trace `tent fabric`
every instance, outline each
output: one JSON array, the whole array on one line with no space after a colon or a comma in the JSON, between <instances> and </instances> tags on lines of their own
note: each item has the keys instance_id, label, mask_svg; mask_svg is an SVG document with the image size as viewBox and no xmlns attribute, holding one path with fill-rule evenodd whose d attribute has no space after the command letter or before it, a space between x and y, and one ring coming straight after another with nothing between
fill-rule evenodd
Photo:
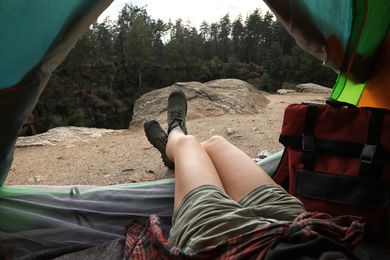
<instances>
[{"instance_id":1,"label":"tent fabric","mask_svg":"<svg viewBox=\"0 0 390 260\"><path fill-rule=\"evenodd\" d=\"M325 63L329 67L336 69L340 68L343 62L351 34L352 22L352 11L353 1L347 1L331 0L327 1L295 0L265 0L265 2L276 16L278 20L295 39L298 45Z\"/></svg>"},{"instance_id":2,"label":"tent fabric","mask_svg":"<svg viewBox=\"0 0 390 260\"><path fill-rule=\"evenodd\" d=\"M88 28L109 5L114 0L38 0L34 1L24 0L9 0L0 2L0 33L3 37L0 43L0 140L0 187L4 182L12 163L14 147L20 130L25 120L32 112L40 96L52 73L63 60L81 36Z\"/></svg>"},{"instance_id":3,"label":"tent fabric","mask_svg":"<svg viewBox=\"0 0 390 260\"><path fill-rule=\"evenodd\" d=\"M361 20L354 24L353 32L356 36L349 46L349 57L344 64L331 96L335 99L360 106L366 106L390 108L390 102L379 105L374 99L370 102L360 102L360 98L365 92L367 83L371 81L373 70L382 70L383 68L377 66L378 58L384 54L380 52L385 51L386 43L385 39L388 32L390 21L390 1L368 1L365 5L361 7L363 14ZM377 82L376 87L386 86L386 82Z\"/></svg>"},{"instance_id":4,"label":"tent fabric","mask_svg":"<svg viewBox=\"0 0 390 260\"><path fill-rule=\"evenodd\" d=\"M166 229L170 229L173 210L174 186L174 179L167 179L158 181L116 185L103 187L82 185L76 186L48 186L44 185L12 186L6 186L0 187L0 243L14 259L41 251L65 247L80 248L85 248L108 242L112 240L119 239L124 236L125 229L132 219L140 217L148 217L152 214L156 214L162 219ZM283 152L281 151L262 160L258 163L270 176L274 174Z\"/></svg>"},{"instance_id":5,"label":"tent fabric","mask_svg":"<svg viewBox=\"0 0 390 260\"><path fill-rule=\"evenodd\" d=\"M42 250L72 245L75 246L88 247L119 239L123 236L124 228L133 218L158 214L169 228L173 205L174 180L165 180L156 182L104 187L72 186L58 187L49 186L43 187L2 187L11 166L14 148L18 134L25 120L31 113L51 74L64 59L79 38L107 7L113 0L6 0L0 2L0 32L3 37L0 43L0 221L0 257L8 255L14 258ZM265 0L282 24L295 38L301 47L323 61L325 65L334 69L340 74L330 97L361 106L365 105L390 108L390 92L386 89L389 84L389 47L390 1L386 0ZM388 259L389 255L387 245L369 245L367 249L375 253L374 259Z\"/></svg>"},{"instance_id":6,"label":"tent fabric","mask_svg":"<svg viewBox=\"0 0 390 260\"><path fill-rule=\"evenodd\" d=\"M389 103L390 99L390 91L387 89L390 85L390 61L390 31L388 31L386 39L384 43L379 52L377 62L371 75L370 79L367 83L364 91L359 101L359 106L371 106L385 108L390 109Z\"/></svg>"},{"instance_id":7,"label":"tent fabric","mask_svg":"<svg viewBox=\"0 0 390 260\"><path fill-rule=\"evenodd\" d=\"M77 259L88 260L104 259L117 260L122 260L125 247L125 243L126 239L124 237L115 240L104 243L100 245L88 247L82 246L73 246L62 248L41 251L19 258L19 260L40 260L45 259L68 260L73 260ZM147 221L145 220L139 220L142 221Z\"/></svg>"},{"instance_id":8,"label":"tent fabric","mask_svg":"<svg viewBox=\"0 0 390 260\"><path fill-rule=\"evenodd\" d=\"M0 243L5 251L0 251L0 259L6 255L13 259L18 258L37 259L45 253L50 255L76 252L75 255L90 254L95 246L99 251L122 240L125 235L125 228L135 219L142 219L147 220L151 214L157 214L163 222L167 235L171 227L171 218L173 213L174 179L167 179L158 181L117 185L105 187L89 186L7 186L0 187L0 213L0 223L8 223L0 226ZM369 256L373 259L388 259L390 254L388 247L389 239L384 243L366 241L358 250L358 255ZM268 170L268 175L273 176L283 154L281 151L259 162L259 166Z\"/></svg>"},{"instance_id":9,"label":"tent fabric","mask_svg":"<svg viewBox=\"0 0 390 260\"><path fill-rule=\"evenodd\" d=\"M389 45L390 1L386 0L330 0L326 1L316 0L265 0L265 1L281 23L296 40L299 46L323 61L325 65L335 70L339 75L330 97L336 100L359 106L369 106L390 109L390 92L388 88L390 81L387 71L389 67Z\"/></svg>"},{"instance_id":10,"label":"tent fabric","mask_svg":"<svg viewBox=\"0 0 390 260\"><path fill-rule=\"evenodd\" d=\"M59 187L53 186L30 187L6 186L0 188L0 234L0 244L13 259L21 257L44 250L56 249L66 247L90 247L124 237L126 227L135 217L148 217L152 214L158 214L168 230L171 225L171 217L173 212L174 180L169 179L154 182L127 184L105 187L83 186L63 186ZM0 260L2 255L0 249Z\"/></svg>"},{"instance_id":11,"label":"tent fabric","mask_svg":"<svg viewBox=\"0 0 390 260\"><path fill-rule=\"evenodd\" d=\"M0 61L0 89L6 88L18 84L31 69L43 62L49 62L44 58L48 58L49 54L60 54L51 52L60 45L64 45L72 47L74 42L88 27L108 5L113 1L71 0L62 0L58 1L42 0L29 1L23 0L17 0L15 1L1 1L0 4L0 32L3 36L0 42L0 54L2 58ZM49 65L48 72L53 70L60 60L56 60L56 62ZM72 35L72 39L65 38ZM62 52L63 57L66 52ZM68 40L71 42L63 42Z\"/></svg>"},{"instance_id":12,"label":"tent fabric","mask_svg":"<svg viewBox=\"0 0 390 260\"><path fill-rule=\"evenodd\" d=\"M14 148L18 134L26 118L30 115L52 72L61 63L82 34L86 31L88 27L113 0L62 0L54 2L50 0L40 0L34 1L22 0L14 1L8 0L0 2L0 33L6 37L0 43L0 123L0 186L4 183L12 162ZM357 105L390 108L390 91L384 88L390 84L387 69L388 59L383 57L389 53L389 40L385 41L390 22L390 0L266 0L266 2L282 24L297 41L302 48L324 61L324 64L336 70L340 74L331 95L334 99Z\"/></svg>"}]
</instances>

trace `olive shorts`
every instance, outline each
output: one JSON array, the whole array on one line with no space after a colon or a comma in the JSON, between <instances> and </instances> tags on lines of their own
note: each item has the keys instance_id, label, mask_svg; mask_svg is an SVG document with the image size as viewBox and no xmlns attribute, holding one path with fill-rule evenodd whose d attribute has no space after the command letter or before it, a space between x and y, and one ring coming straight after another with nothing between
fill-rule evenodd
<instances>
[{"instance_id":1,"label":"olive shorts","mask_svg":"<svg viewBox=\"0 0 390 260\"><path fill-rule=\"evenodd\" d=\"M221 189L213 185L203 185L192 190L186 194L181 203L174 213L172 221L173 225L169 235L169 240L178 247L188 252L201 249L211 245L215 245L225 240L245 233L268 224L279 222L290 223L300 214L305 211L303 204L296 198L289 194L280 186L276 184L265 184L256 188L238 202L234 201Z\"/></svg>"}]
</instances>

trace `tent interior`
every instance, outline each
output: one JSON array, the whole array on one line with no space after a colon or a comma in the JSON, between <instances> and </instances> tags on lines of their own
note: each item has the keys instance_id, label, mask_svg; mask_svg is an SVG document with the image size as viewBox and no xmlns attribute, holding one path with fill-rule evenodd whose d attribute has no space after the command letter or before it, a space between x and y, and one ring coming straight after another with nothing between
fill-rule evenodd
<instances>
[{"instance_id":1,"label":"tent interior","mask_svg":"<svg viewBox=\"0 0 390 260\"><path fill-rule=\"evenodd\" d=\"M22 126L26 119L32 112L53 71L57 68L93 21L111 4L113 0L69 0L53 1L49 0L31 1L26 0L14 1L8 0L0 2L0 31L3 36L0 44L0 169L0 258L11 259L22 257L39 251L68 246L81 246L90 247L117 239L123 238L125 228L133 218L141 217L146 218L152 214L158 214L168 231L171 225L174 179L151 182L119 185L102 187L94 186L3 186L12 163L15 144ZM325 66L333 68L338 75L330 98L361 107L365 106L390 109L390 92L387 88L390 84L390 34L388 29L390 22L390 0L326 0L322 1L300 0L266 0L267 4L280 22L295 39L300 47L322 60ZM362 248L374 259L390 259L389 238L385 241L366 241ZM262 161L261 166L271 175L276 170L282 151Z\"/></svg>"}]
</instances>

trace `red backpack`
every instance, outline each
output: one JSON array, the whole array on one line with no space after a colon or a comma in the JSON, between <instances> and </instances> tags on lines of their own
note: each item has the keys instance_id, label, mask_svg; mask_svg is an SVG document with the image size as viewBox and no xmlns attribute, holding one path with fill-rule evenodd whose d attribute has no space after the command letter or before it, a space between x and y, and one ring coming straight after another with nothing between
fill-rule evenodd
<instances>
[{"instance_id":1,"label":"red backpack","mask_svg":"<svg viewBox=\"0 0 390 260\"><path fill-rule=\"evenodd\" d=\"M302 201L308 211L316 211L325 212L335 216L340 215L355 215L364 217L366 221L366 229L368 234L383 235L387 233L389 221L390 153L390 111L384 109L364 108L335 108L327 105L311 104L290 104L285 111L283 125L279 140L285 147L281 161L273 177L276 182Z\"/></svg>"}]
</instances>

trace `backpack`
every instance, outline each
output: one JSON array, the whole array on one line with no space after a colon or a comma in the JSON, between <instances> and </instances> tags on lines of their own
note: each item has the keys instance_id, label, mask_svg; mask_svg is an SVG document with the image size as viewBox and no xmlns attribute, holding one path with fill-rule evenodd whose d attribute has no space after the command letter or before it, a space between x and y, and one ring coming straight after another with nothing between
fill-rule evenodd
<instances>
[{"instance_id":1,"label":"backpack","mask_svg":"<svg viewBox=\"0 0 390 260\"><path fill-rule=\"evenodd\" d=\"M382 237L386 236L389 224L390 150L390 111L376 108L334 107L323 104L302 103L288 105L285 111L279 142L284 145L284 151L280 162L273 177L274 181L284 187L288 192L301 200L307 210L325 212L334 216L345 215L362 216L365 220L367 234L372 234L376 237Z\"/></svg>"}]
</instances>

